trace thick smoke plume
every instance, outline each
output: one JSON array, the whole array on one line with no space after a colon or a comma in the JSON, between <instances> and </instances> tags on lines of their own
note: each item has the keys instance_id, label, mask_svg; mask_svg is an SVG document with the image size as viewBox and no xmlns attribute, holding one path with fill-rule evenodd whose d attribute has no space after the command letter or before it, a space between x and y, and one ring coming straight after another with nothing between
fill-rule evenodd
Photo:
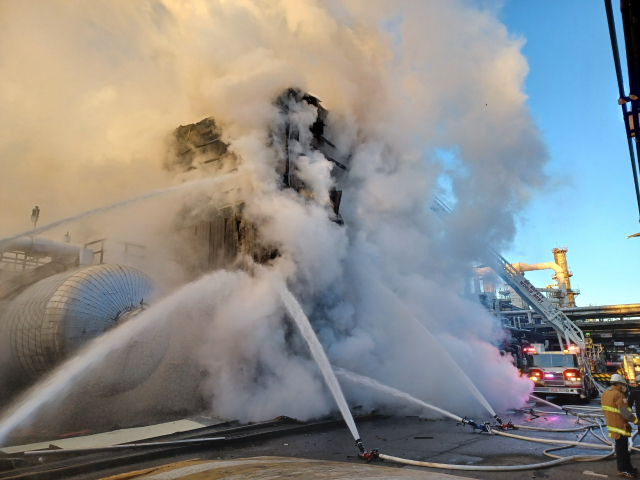
<instances>
[{"instance_id":1,"label":"thick smoke plume","mask_svg":"<svg viewBox=\"0 0 640 480\"><path fill-rule=\"evenodd\" d=\"M461 294L485 241L500 249L513 239L515 216L544 180L545 147L527 109L523 86L528 66L520 51L523 40L511 37L494 13L471 1L456 0L391 2L296 0L95 1L84 3L44 1L2 3L0 21L0 164L3 237L24 230L31 207L38 203L47 222L207 173L199 169L177 177L163 169L167 137L175 127L211 116L223 127L224 139L242 162L245 215L259 226L263 241L278 248L280 255L270 267L285 279L311 319L331 361L463 415L480 411L421 333L419 322L431 331L498 410L521 404L530 386L496 347L502 335L493 318L479 305ZM259 276L253 280L238 274L227 304L212 312L205 298L190 301L176 318L185 357L205 371L204 393L220 416L255 420L285 414L308 419L336 409L323 383L279 305L275 291ZM330 112L326 135L336 147L334 158L349 165L341 179L343 227L334 222L328 200L333 164L300 139L298 172L314 195L306 199L292 190L282 190L275 170L277 145L267 148L270 133L283 120L273 101L291 85L316 95ZM173 201L118 212L74 227L76 235L122 237L159 248L166 259L179 242L168 240L178 208ZM402 408L387 398L347 386L351 403L373 408L387 401L395 409ZM455 213L441 220L429 208L433 194L444 195L455 207ZM315 107L302 105L291 117L304 133L312 120ZM176 281L177 262L159 259L152 274ZM204 198L185 199L180 208L200 209Z\"/></svg>"}]
</instances>

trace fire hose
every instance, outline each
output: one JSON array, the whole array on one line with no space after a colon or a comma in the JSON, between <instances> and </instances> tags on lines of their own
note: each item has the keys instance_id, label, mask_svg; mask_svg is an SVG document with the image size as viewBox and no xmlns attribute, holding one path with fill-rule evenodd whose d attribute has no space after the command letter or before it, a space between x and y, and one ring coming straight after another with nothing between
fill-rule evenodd
<instances>
[{"instance_id":1,"label":"fire hose","mask_svg":"<svg viewBox=\"0 0 640 480\"><path fill-rule=\"evenodd\" d=\"M546 468L570 462L583 461L596 461L608 458L615 454L613 443L606 439L602 422L597 418L585 418L585 414L571 412L571 407L558 407L579 418L581 416L591 424L574 428L553 428L535 427L524 425L515 425L511 424L491 426L486 423L482 426L482 431L490 434L538 443L557 445L557 447L550 448L543 451L543 455L550 456L553 460L533 464L504 466L498 465L487 466L483 465L459 465L420 461L401 458L381 453L376 449L370 452L366 451L360 440L356 442L361 451L360 458L370 461L377 459L408 465L451 470L478 471L519 471ZM542 438L536 438L512 434L501 430L506 428L521 429L535 431L558 432L573 432L584 431L583 435L576 441ZM576 455L565 457L552 454L551 452L576 447L608 451L603 455ZM601 444L583 443L584 438L591 433ZM474 428L480 428L474 421L467 421ZM598 436L594 431L598 427L603 437ZM640 448L630 447L631 449L640 451ZM591 408L583 410L596 410ZM634 435L638 434L637 430Z\"/></svg>"},{"instance_id":2,"label":"fire hose","mask_svg":"<svg viewBox=\"0 0 640 480\"><path fill-rule=\"evenodd\" d=\"M544 454L553 458L554 460L532 464L508 466L458 465L419 461L401 458L379 453L377 458L402 464L425 467L454 470L479 471L517 471L546 468L565 463L577 461L595 461L604 459L614 455L614 450L612 445L603 445L584 443L580 441L596 426L583 427L582 430L587 430L578 442L558 440L534 438L510 434L492 429L491 433L507 437L540 443L555 444L559 445L558 447L545 450ZM604 450L610 451L603 455L577 455L565 457L559 457L548 452L574 447L576 446L593 449ZM559 431L567 429L553 429L552 431ZM541 428L539 430L550 430Z\"/></svg>"}]
</instances>

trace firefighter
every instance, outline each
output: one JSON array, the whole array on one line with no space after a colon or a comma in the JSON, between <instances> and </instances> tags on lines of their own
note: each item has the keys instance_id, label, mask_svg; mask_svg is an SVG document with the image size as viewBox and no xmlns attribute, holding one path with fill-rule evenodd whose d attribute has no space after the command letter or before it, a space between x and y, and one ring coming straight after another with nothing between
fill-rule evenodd
<instances>
[{"instance_id":1,"label":"firefighter","mask_svg":"<svg viewBox=\"0 0 640 480\"><path fill-rule=\"evenodd\" d=\"M636 417L638 417L638 411L640 408L640 375L637 375L635 379L636 387L629 387L630 393L629 391L628 399L629 407L633 409L635 404L635 409Z\"/></svg>"},{"instance_id":2,"label":"firefighter","mask_svg":"<svg viewBox=\"0 0 640 480\"><path fill-rule=\"evenodd\" d=\"M585 348L592 348L593 346L593 341L591 338L590 333L586 333L585 342Z\"/></svg>"},{"instance_id":3,"label":"firefighter","mask_svg":"<svg viewBox=\"0 0 640 480\"><path fill-rule=\"evenodd\" d=\"M628 422L638 425L638 420L633 414L629 407L625 393L627 388L625 378L618 374L613 374L610 381L611 387L602 394L601 401L602 408L607 426L609 437L615 440L615 448L618 470L620 476L632 478L636 477L637 470L631 465L628 440L632 434L631 427Z\"/></svg>"}]
</instances>

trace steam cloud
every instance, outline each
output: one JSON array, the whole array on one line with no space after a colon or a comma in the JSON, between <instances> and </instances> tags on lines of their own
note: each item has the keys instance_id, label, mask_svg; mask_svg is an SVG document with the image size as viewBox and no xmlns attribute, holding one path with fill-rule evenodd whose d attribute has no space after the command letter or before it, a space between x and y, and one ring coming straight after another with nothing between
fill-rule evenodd
<instances>
[{"instance_id":1,"label":"steam cloud","mask_svg":"<svg viewBox=\"0 0 640 480\"><path fill-rule=\"evenodd\" d=\"M484 241L503 248L514 238L514 218L545 179L546 150L528 112L522 87L528 66L520 51L523 40L511 37L494 12L469 1L392 2L296 0L252 0L130 1L99 0L83 5L59 1L5 2L0 22L0 174L6 180L0 194L3 211L2 236L23 230L31 207L37 203L50 220L115 201L186 179L162 170L167 136L176 126L212 116L224 127L225 140L242 160L247 192L244 214L259 226L264 241L277 246L280 254L271 267L285 278L303 305L333 364L367 375L461 415L482 411L407 319L408 312L431 331L471 377L497 411L521 404L530 386L495 346L502 336L494 320L479 304L460 295ZM206 370L205 392L220 416L257 420L284 414L309 419L336 409L311 360L299 357L304 348L285 321L274 290L263 280L234 273L237 286L223 307L208 307L206 294L180 309L182 355ZM305 151L301 138L300 176L315 194L312 200L278 187L274 150L267 147L269 129L282 120L272 101L290 85L316 95L330 112L327 136L337 146L335 158L350 166L341 179L343 227L332 222L328 200L332 164L318 152ZM78 235L126 236L133 241L170 251L164 232L171 232L173 216L161 202L82 223ZM434 192L455 202L455 213L442 221L428 209ZM346 385L348 399L367 408L392 401ZM312 119L313 106L302 106L294 117L303 133ZM167 259L151 275L174 278L179 266ZM198 169L185 177L207 174ZM198 209L193 200L183 204Z\"/></svg>"}]
</instances>

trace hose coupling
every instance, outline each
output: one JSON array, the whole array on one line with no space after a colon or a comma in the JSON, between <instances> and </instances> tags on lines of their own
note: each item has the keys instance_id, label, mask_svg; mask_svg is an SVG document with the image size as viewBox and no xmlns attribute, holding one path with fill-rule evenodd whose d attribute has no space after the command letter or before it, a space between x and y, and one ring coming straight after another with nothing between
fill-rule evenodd
<instances>
[{"instance_id":1,"label":"hose coupling","mask_svg":"<svg viewBox=\"0 0 640 480\"><path fill-rule=\"evenodd\" d=\"M356 445L360 451L357 458L370 462L379 459L379 449L377 448L373 449L370 453L366 450L361 440L357 438Z\"/></svg>"},{"instance_id":2,"label":"hose coupling","mask_svg":"<svg viewBox=\"0 0 640 480\"><path fill-rule=\"evenodd\" d=\"M485 423L481 425L475 422L474 420L464 417L462 420L462 425L468 424L472 427L475 432L476 428L478 431L479 429L481 433L491 433L491 426L489 422L485 422Z\"/></svg>"},{"instance_id":3,"label":"hose coupling","mask_svg":"<svg viewBox=\"0 0 640 480\"><path fill-rule=\"evenodd\" d=\"M509 420L506 424L504 423L500 423L492 427L503 431L506 430L515 430L516 428L513 424L511 420Z\"/></svg>"}]
</instances>

